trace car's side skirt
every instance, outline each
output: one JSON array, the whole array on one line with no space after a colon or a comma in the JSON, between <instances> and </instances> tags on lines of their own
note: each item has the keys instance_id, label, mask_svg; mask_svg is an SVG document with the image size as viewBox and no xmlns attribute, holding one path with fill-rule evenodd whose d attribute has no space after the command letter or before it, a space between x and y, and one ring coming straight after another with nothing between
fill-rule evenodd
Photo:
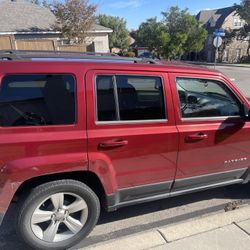
<instances>
[{"instance_id":1,"label":"car's side skirt","mask_svg":"<svg viewBox=\"0 0 250 250\"><path fill-rule=\"evenodd\" d=\"M248 168L236 170L213 174L205 175L177 180L173 183L172 181L146 185L121 189L117 193L107 196L107 211L113 211L121 207L162 199L199 191L240 183L244 183L245 176L244 173L248 172Z\"/></svg>"}]
</instances>

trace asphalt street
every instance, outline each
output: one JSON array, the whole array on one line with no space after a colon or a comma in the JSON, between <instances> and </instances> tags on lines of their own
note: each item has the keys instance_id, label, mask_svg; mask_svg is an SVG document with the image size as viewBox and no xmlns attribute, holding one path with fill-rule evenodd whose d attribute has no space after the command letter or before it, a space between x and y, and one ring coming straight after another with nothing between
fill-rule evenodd
<instances>
[{"instance_id":1,"label":"asphalt street","mask_svg":"<svg viewBox=\"0 0 250 250\"><path fill-rule=\"evenodd\" d=\"M222 66L216 66L216 68L215 69L220 71L229 77L241 91L246 97L250 97L250 67L246 67ZM214 69L213 65L208 67Z\"/></svg>"},{"instance_id":2,"label":"asphalt street","mask_svg":"<svg viewBox=\"0 0 250 250\"><path fill-rule=\"evenodd\" d=\"M244 185L235 185L191 194L162 200L128 207L110 213L102 212L98 224L90 235L76 247L74 249L90 246L96 243L129 235L136 233L186 220L192 218L206 215L232 209L239 205L250 204L250 184ZM11 208L6 217L0 229L0 250L27 250L29 248L19 241L18 237L15 233L14 226L14 220L16 212L16 205L12 204ZM234 83L239 87L246 96L250 97L250 68L245 68L218 66L217 69L228 75L229 78L234 79Z\"/></svg>"}]
</instances>

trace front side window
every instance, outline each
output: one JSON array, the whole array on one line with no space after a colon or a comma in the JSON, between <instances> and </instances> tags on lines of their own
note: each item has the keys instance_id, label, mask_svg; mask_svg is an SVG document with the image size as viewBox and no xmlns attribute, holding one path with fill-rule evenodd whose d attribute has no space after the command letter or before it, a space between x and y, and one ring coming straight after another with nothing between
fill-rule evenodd
<instances>
[{"instance_id":1,"label":"front side window","mask_svg":"<svg viewBox=\"0 0 250 250\"><path fill-rule=\"evenodd\" d=\"M0 126L5 127L24 126L59 125L74 124L76 120L75 87L75 78L71 75L47 74L36 74L32 75L8 75L3 78L0 89Z\"/></svg>"},{"instance_id":2,"label":"front side window","mask_svg":"<svg viewBox=\"0 0 250 250\"><path fill-rule=\"evenodd\" d=\"M175 79L179 98L181 113L182 118L192 118L209 117L232 116L240 116L240 106L239 102L236 98L231 92L223 83L213 80L200 79L190 78L185 78L179 77Z\"/></svg>"},{"instance_id":3,"label":"front side window","mask_svg":"<svg viewBox=\"0 0 250 250\"><path fill-rule=\"evenodd\" d=\"M96 80L97 100L97 113L98 121L117 121L150 120L159 120L166 119L165 105L164 100L162 81L160 77L148 76L137 76L120 75L116 76L97 76Z\"/></svg>"}]
</instances>

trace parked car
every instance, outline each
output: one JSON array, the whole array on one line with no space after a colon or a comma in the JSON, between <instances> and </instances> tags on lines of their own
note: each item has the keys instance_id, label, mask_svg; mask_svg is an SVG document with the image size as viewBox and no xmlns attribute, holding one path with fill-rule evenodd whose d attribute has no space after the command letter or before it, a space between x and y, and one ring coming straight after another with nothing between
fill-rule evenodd
<instances>
[{"instance_id":1,"label":"parked car","mask_svg":"<svg viewBox=\"0 0 250 250\"><path fill-rule=\"evenodd\" d=\"M250 104L230 80L220 72L203 68L181 65L145 63L145 60L107 56L83 56L28 54L20 53L4 53L0 62L0 217L2 221L12 201L18 203L16 231L30 247L37 249L66 249L76 244L89 234L97 222L101 208L112 211L122 207L217 187L239 183L243 184L249 182L250 150L250 127L249 116Z\"/></svg>"},{"instance_id":2,"label":"parked car","mask_svg":"<svg viewBox=\"0 0 250 250\"><path fill-rule=\"evenodd\" d=\"M154 54L148 51L146 51L142 53L137 57L142 58L149 58L154 59L155 56L153 55Z\"/></svg>"}]
</instances>

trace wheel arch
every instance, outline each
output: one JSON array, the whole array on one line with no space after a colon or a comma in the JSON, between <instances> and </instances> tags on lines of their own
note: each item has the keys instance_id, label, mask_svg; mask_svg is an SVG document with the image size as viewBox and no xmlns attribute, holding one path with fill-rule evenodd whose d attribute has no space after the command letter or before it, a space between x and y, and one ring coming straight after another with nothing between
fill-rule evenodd
<instances>
[{"instance_id":1,"label":"wheel arch","mask_svg":"<svg viewBox=\"0 0 250 250\"><path fill-rule=\"evenodd\" d=\"M99 199L102 207L106 209L107 207L107 195L104 188L102 183L98 176L93 172L89 171L75 171L73 172L68 172L51 174L47 175L37 176L29 179L25 181L20 185L15 194L13 198L13 201L17 201L23 197L28 191L29 190L39 185L52 181L67 179L71 179L79 181L84 183L85 184L95 192Z\"/></svg>"}]
</instances>

